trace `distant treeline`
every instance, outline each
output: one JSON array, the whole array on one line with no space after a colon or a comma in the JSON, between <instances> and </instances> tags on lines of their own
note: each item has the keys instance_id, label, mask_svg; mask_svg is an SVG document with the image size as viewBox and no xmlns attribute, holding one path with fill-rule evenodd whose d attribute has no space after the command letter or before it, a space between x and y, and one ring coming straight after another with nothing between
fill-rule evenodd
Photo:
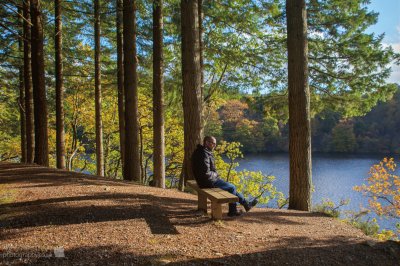
<instances>
[{"instance_id":1,"label":"distant treeline","mask_svg":"<svg viewBox=\"0 0 400 266\"><path fill-rule=\"evenodd\" d=\"M312 151L324 152L367 153L400 153L400 90L398 90L390 101L380 103L364 116L345 118L337 111L325 110L315 116L312 120ZM273 152L288 151L288 133L287 112L284 108L279 111L274 110L259 97L246 96L240 99L227 100L216 112L210 113L206 127L206 133L215 135L220 139L228 141L239 141L243 146L243 152Z\"/></svg>"}]
</instances>

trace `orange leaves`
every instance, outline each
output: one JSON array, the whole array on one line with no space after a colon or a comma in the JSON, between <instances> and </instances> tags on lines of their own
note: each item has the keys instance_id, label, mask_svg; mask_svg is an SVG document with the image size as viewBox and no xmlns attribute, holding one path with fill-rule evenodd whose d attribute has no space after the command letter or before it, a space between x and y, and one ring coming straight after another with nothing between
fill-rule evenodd
<instances>
[{"instance_id":1,"label":"orange leaves","mask_svg":"<svg viewBox=\"0 0 400 266\"><path fill-rule=\"evenodd\" d=\"M369 177L366 179L368 183L367 185L355 186L353 189L360 192L369 197L369 207L376 213L381 216L388 216L400 219L400 177L395 174L396 168L397 166L393 158L384 158L380 163L372 166L369 173Z\"/></svg>"},{"instance_id":2,"label":"orange leaves","mask_svg":"<svg viewBox=\"0 0 400 266\"><path fill-rule=\"evenodd\" d=\"M225 104L221 111L221 119L228 122L237 123L241 121L244 117L245 115L245 111L249 108L247 104L248 103L244 103L239 100L231 100Z\"/></svg>"}]
</instances>

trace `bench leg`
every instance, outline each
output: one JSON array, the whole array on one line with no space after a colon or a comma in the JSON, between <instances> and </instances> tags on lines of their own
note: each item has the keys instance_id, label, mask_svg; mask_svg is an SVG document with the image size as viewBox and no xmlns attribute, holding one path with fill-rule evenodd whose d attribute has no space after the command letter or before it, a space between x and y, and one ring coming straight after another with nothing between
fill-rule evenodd
<instances>
[{"instance_id":1,"label":"bench leg","mask_svg":"<svg viewBox=\"0 0 400 266\"><path fill-rule=\"evenodd\" d=\"M198 210L200 210L206 213L207 213L207 197L204 195L200 193L198 195Z\"/></svg>"},{"instance_id":2,"label":"bench leg","mask_svg":"<svg viewBox=\"0 0 400 266\"><path fill-rule=\"evenodd\" d=\"M211 212L212 218L216 220L221 220L222 218L222 204L214 202L213 200L211 203L211 210L212 208Z\"/></svg>"}]
</instances>

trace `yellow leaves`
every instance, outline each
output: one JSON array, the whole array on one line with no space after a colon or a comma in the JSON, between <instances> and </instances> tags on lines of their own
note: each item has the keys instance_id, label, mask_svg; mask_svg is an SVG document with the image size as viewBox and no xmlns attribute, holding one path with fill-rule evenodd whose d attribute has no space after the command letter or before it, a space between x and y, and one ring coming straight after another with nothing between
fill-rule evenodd
<instances>
[{"instance_id":1,"label":"yellow leaves","mask_svg":"<svg viewBox=\"0 0 400 266\"><path fill-rule=\"evenodd\" d=\"M383 163L387 169L389 169L391 171L395 171L397 165L396 164L395 165L394 158L387 158L385 157L381 163L381 164Z\"/></svg>"},{"instance_id":2,"label":"yellow leaves","mask_svg":"<svg viewBox=\"0 0 400 266\"><path fill-rule=\"evenodd\" d=\"M378 240L383 241L391 240L396 238L396 233L394 231L390 230L382 230L381 232L374 235L374 237L378 238Z\"/></svg>"},{"instance_id":3,"label":"yellow leaves","mask_svg":"<svg viewBox=\"0 0 400 266\"><path fill-rule=\"evenodd\" d=\"M20 140L19 136L14 137L8 136L2 136L0 131L1 146L0 144L0 158L1 160L5 160L16 157L20 154L21 147L20 144Z\"/></svg>"},{"instance_id":4,"label":"yellow leaves","mask_svg":"<svg viewBox=\"0 0 400 266\"><path fill-rule=\"evenodd\" d=\"M167 112L165 119L165 154L167 158L166 165L166 176L178 178L180 174L181 170L181 166L184 158L184 146L183 148L184 140L184 134L183 125L181 120L179 116L171 112Z\"/></svg>"},{"instance_id":5,"label":"yellow leaves","mask_svg":"<svg viewBox=\"0 0 400 266\"><path fill-rule=\"evenodd\" d=\"M215 154L216 168L218 169L218 173L220 177L235 185L240 192L246 197L259 197L259 203L266 204L272 199L278 197L283 203L284 199L283 193L277 191L275 186L272 184L276 177L264 175L261 171L256 172L245 170L237 172L236 168L239 164L235 160L244 156L240 150L242 145L238 142L228 142L222 141L216 148ZM228 158L227 163L223 158L224 155Z\"/></svg>"},{"instance_id":6,"label":"yellow leaves","mask_svg":"<svg viewBox=\"0 0 400 266\"><path fill-rule=\"evenodd\" d=\"M340 212L339 208L345 205L348 205L350 201L349 199L342 199L338 205L336 206L334 202L332 200L328 199L323 199L321 203L316 205L313 207L313 211L320 212L330 215L330 216L338 218L340 216Z\"/></svg>"},{"instance_id":7,"label":"yellow leaves","mask_svg":"<svg viewBox=\"0 0 400 266\"><path fill-rule=\"evenodd\" d=\"M238 158L243 158L243 155L240 149L242 146L243 145L238 142L231 142L221 141L219 145L216 148L216 153L220 155L224 154L225 155L231 160L234 160Z\"/></svg>"},{"instance_id":8,"label":"yellow leaves","mask_svg":"<svg viewBox=\"0 0 400 266\"><path fill-rule=\"evenodd\" d=\"M379 215L386 216L390 216L400 218L400 177L394 174L397 166L393 158L384 158L380 163L372 166L369 173L369 177L367 179L368 185L364 184L361 186L355 186L353 189L360 192L369 197L369 207Z\"/></svg>"}]
</instances>

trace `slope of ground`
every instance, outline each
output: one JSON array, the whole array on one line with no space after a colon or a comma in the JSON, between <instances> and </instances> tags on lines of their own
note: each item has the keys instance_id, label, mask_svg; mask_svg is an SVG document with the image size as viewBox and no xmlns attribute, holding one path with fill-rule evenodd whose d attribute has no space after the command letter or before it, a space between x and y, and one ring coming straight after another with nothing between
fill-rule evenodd
<instances>
[{"instance_id":1,"label":"slope of ground","mask_svg":"<svg viewBox=\"0 0 400 266\"><path fill-rule=\"evenodd\" d=\"M394 265L400 265L400 246L393 242L377 242L366 236L360 231L339 221L320 214L295 211L256 208L243 216L234 219L226 217L223 221L215 222L208 216L196 211L197 197L187 193L142 186L120 181L30 165L0 163L0 188L3 194L3 202L0 206L0 264L80 265L158 265L162 264L181 265ZM5 193L12 199L12 203L4 201Z\"/></svg>"}]
</instances>

